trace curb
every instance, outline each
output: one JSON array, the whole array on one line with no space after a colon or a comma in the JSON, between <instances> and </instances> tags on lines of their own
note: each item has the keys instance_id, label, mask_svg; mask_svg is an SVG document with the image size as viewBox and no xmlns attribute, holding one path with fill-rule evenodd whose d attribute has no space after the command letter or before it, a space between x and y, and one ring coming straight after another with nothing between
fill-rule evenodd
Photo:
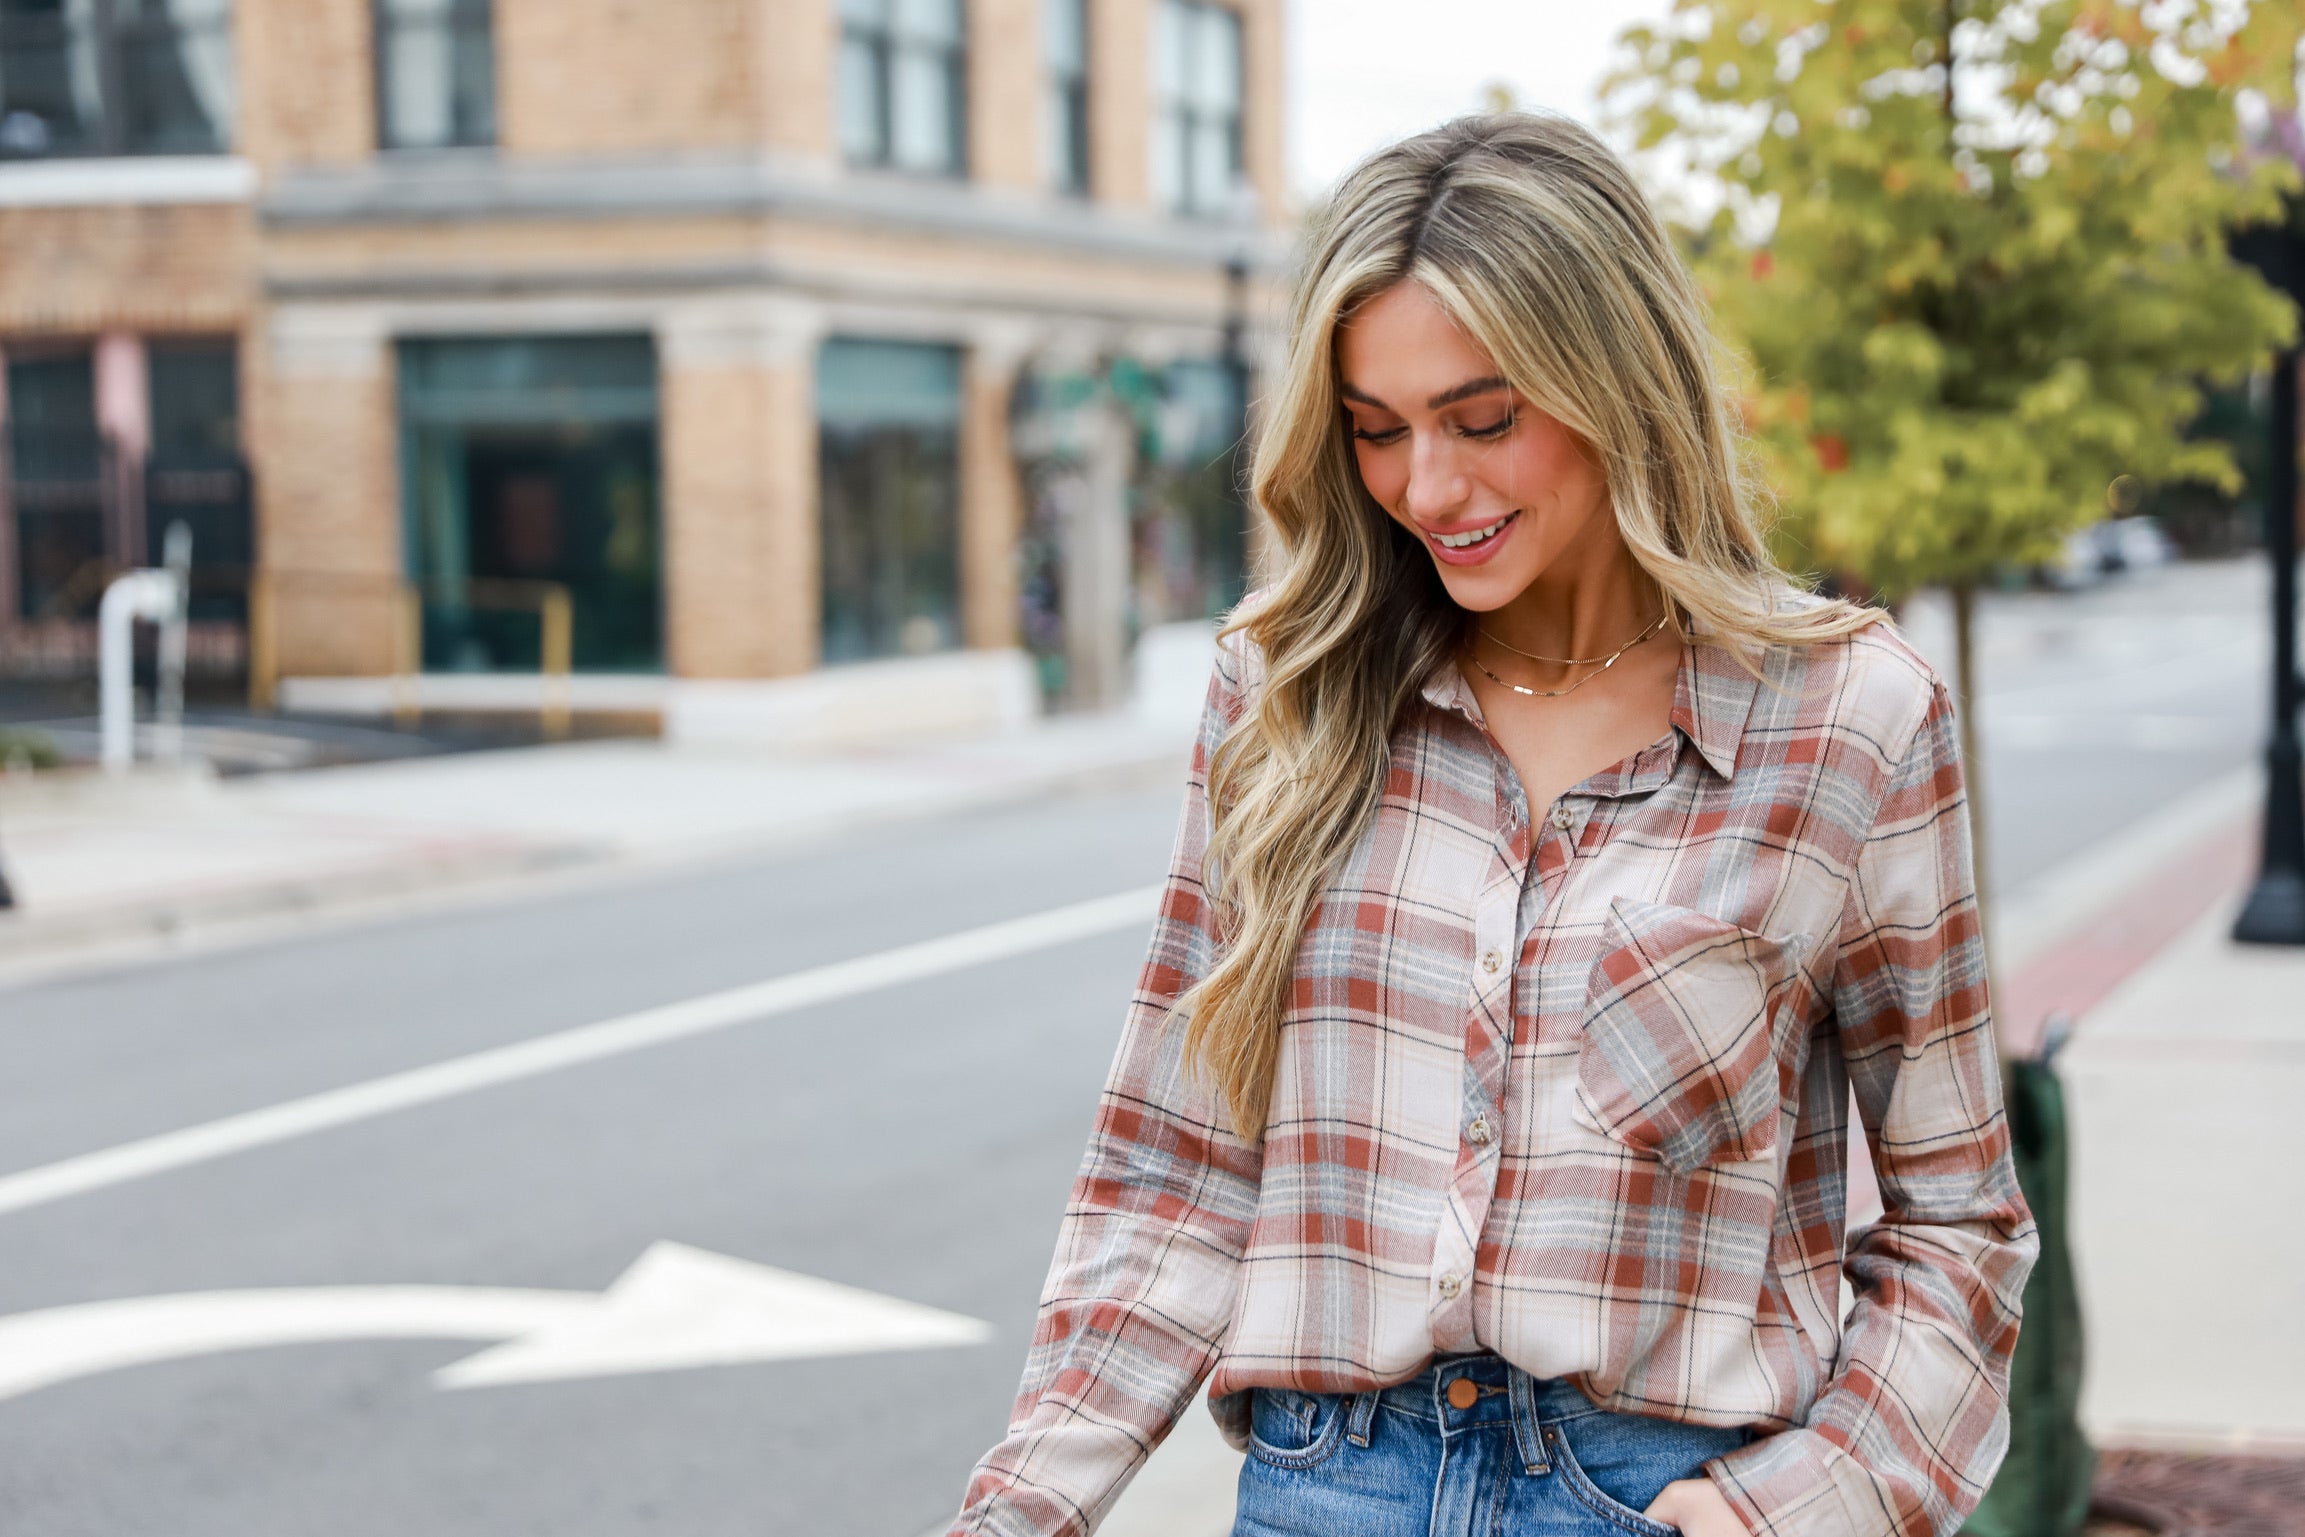
<instances>
[{"instance_id":1,"label":"curb","mask_svg":"<svg viewBox=\"0 0 2305 1537\"><path fill-rule=\"evenodd\" d=\"M112 906L48 913L20 909L0 913L0 985L47 976L59 969L180 953L187 944L224 945L275 938L285 925L332 920L351 922L424 910L460 900L512 897L588 877L604 882L653 873L703 868L823 845L866 829L968 811L998 809L1052 796L1180 783L1187 746L988 782L965 782L943 793L918 794L872 809L716 837L637 845L608 842L482 840L444 852L437 842L408 856L330 872L189 890Z\"/></svg>"},{"instance_id":2,"label":"curb","mask_svg":"<svg viewBox=\"0 0 2305 1537\"><path fill-rule=\"evenodd\" d=\"M172 940L195 928L277 915L320 911L340 905L404 896L475 881L564 869L601 859L604 852L579 845L522 845L507 848L498 846L446 854L435 852L355 869L217 887L106 907L50 913L15 911L0 916L0 963L52 958L60 953L137 940Z\"/></svg>"}]
</instances>

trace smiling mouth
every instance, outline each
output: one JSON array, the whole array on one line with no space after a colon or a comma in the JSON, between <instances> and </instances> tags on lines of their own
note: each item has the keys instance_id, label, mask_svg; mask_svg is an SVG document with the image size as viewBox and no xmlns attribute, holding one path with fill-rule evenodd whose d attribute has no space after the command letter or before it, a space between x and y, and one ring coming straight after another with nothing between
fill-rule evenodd
<instances>
[{"instance_id":1,"label":"smiling mouth","mask_svg":"<svg viewBox=\"0 0 2305 1537\"><path fill-rule=\"evenodd\" d=\"M1430 537L1437 543L1452 550L1469 548L1480 544L1494 537L1520 515L1517 510L1488 525L1458 533L1448 534L1428 531Z\"/></svg>"}]
</instances>

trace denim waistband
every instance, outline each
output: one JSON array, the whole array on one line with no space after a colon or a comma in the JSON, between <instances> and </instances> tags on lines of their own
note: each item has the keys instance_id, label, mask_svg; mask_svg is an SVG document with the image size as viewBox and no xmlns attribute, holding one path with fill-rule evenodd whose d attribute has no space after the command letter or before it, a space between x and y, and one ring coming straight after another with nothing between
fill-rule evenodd
<instances>
[{"instance_id":1,"label":"denim waistband","mask_svg":"<svg viewBox=\"0 0 2305 1537\"><path fill-rule=\"evenodd\" d=\"M1348 1410L1349 1437L1357 1444L1368 1445L1379 1407L1423 1421L1445 1438L1495 1427L1509 1428L1523 1463L1532 1474L1546 1472L1545 1427L1600 1411L1578 1388L1563 1379L1539 1379L1491 1353L1438 1358L1419 1376L1377 1391L1351 1395ZM1469 1381L1477 1391L1470 1403L1460 1408L1449 1395L1453 1384Z\"/></svg>"},{"instance_id":2,"label":"denim waistband","mask_svg":"<svg viewBox=\"0 0 2305 1537\"><path fill-rule=\"evenodd\" d=\"M1385 1408L1429 1421L1444 1429L1469 1428L1510 1419L1515 1410L1538 1422L1556 1422L1599 1411L1584 1393L1567 1380L1537 1378L1491 1353L1436 1358L1421 1375L1373 1394ZM1470 1408L1457 1409L1448 1398L1450 1385L1460 1379L1471 1381L1480 1392Z\"/></svg>"}]
</instances>

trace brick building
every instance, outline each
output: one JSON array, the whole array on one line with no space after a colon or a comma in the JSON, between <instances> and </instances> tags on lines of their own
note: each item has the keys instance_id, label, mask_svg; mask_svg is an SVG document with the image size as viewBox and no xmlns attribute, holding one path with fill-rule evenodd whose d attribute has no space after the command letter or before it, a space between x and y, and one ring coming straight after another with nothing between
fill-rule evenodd
<instances>
[{"instance_id":1,"label":"brick building","mask_svg":"<svg viewBox=\"0 0 2305 1537\"><path fill-rule=\"evenodd\" d=\"M214 662L237 656L251 569L268 653L291 680L380 678L419 650L427 683L531 674L539 662L538 592L565 594L577 682L642 700L671 680L781 679L835 663L1017 648L1029 498L1010 441L1017 376L1054 358L1129 358L1158 400L1207 400L1243 297L1236 263L1262 268L1281 215L1282 10L1278 0L0 0L0 666L19 673L85 665L88 604L110 571L155 559L164 523L190 522L200 565L197 643Z\"/></svg>"}]
</instances>

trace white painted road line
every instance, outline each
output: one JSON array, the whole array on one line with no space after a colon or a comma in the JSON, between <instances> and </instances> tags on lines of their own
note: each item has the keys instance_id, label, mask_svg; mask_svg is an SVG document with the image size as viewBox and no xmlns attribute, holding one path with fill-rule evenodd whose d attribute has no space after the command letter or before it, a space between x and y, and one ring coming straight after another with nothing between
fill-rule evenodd
<instances>
[{"instance_id":1,"label":"white painted road line","mask_svg":"<svg viewBox=\"0 0 2305 1537\"><path fill-rule=\"evenodd\" d=\"M1154 914L1160 887L1152 886L1048 910L498 1047L0 1176L0 1215L530 1077L1146 924Z\"/></svg>"}]
</instances>

